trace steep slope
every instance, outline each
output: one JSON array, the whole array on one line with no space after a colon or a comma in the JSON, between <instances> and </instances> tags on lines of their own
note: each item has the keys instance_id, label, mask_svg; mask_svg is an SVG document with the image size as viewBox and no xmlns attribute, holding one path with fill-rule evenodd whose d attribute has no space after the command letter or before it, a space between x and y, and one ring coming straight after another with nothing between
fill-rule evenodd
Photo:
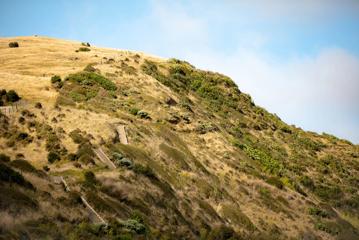
<instances>
[{"instance_id":1,"label":"steep slope","mask_svg":"<svg viewBox=\"0 0 359 240\"><path fill-rule=\"evenodd\" d=\"M0 234L5 239L24 237L35 239L46 237L60 239L238 239L358 239L359 219L359 147L330 135L306 132L299 128L285 124L278 117L255 105L249 95L242 93L230 78L220 74L197 69L189 63L174 59L162 59L139 53L93 47L86 44L40 37L0 38L0 89L15 90L22 99L14 104L14 113L0 114L0 147L2 155L1 170L1 202ZM123 130L117 132L118 126L124 126L128 143L124 141ZM9 48L8 44L15 41L19 43L19 48ZM69 188L60 187L64 178ZM102 224L97 214L107 223ZM19 172L25 177L19 180Z\"/></svg>"}]
</instances>

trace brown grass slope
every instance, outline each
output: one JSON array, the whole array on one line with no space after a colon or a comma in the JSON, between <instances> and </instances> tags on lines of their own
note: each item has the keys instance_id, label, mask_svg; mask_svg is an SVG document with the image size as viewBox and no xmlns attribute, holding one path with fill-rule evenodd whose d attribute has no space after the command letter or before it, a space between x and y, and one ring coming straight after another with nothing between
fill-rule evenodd
<instances>
[{"instance_id":1,"label":"brown grass slope","mask_svg":"<svg viewBox=\"0 0 359 240\"><path fill-rule=\"evenodd\" d=\"M186 62L173 59L162 59L141 53L101 48L75 42L39 37L0 38L0 89L15 90L21 97L18 111L8 116L0 115L0 153L10 156L11 162L1 154L2 169L0 204L1 210L0 238L15 239L22 237L60 239L279 239L359 239L359 147L328 134L318 134L285 124L278 117L255 105L249 95L242 93L230 78L220 74L200 70ZM78 197L83 195L108 223L108 226L99 226ZM118 167L111 170L98 160L93 150L100 146ZM126 126L129 144L121 144L115 131L118 124ZM66 192L57 182L55 176L65 176L72 192ZM8 44L15 41L19 43L19 48L9 48ZM33 188L26 184L13 171L20 173Z\"/></svg>"}]
</instances>

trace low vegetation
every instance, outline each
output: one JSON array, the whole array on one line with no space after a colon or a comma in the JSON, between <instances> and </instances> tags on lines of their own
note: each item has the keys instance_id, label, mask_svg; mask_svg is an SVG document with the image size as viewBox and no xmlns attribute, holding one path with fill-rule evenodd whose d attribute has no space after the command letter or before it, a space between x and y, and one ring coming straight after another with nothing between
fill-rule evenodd
<instances>
[{"instance_id":1,"label":"low vegetation","mask_svg":"<svg viewBox=\"0 0 359 240\"><path fill-rule=\"evenodd\" d=\"M0 106L12 105L10 104L17 102L21 99L17 92L13 90L6 91L5 89L1 89L0 92Z\"/></svg>"},{"instance_id":2,"label":"low vegetation","mask_svg":"<svg viewBox=\"0 0 359 240\"><path fill-rule=\"evenodd\" d=\"M10 48L18 48L19 46L18 42L10 42L9 45Z\"/></svg>"},{"instance_id":3,"label":"low vegetation","mask_svg":"<svg viewBox=\"0 0 359 240\"><path fill-rule=\"evenodd\" d=\"M87 47L81 47L77 50L75 51L80 52L87 52L91 51L91 49Z\"/></svg>"}]
</instances>

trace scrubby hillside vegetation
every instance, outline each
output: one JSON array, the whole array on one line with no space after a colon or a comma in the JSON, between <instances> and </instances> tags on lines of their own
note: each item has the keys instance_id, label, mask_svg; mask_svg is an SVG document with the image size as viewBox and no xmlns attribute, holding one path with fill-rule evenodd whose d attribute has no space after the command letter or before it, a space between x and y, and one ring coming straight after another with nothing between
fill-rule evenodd
<instances>
[{"instance_id":1,"label":"scrubby hillside vegetation","mask_svg":"<svg viewBox=\"0 0 359 240\"><path fill-rule=\"evenodd\" d=\"M16 95L16 108L12 113L3 111L0 115L0 239L208 239L212 240L231 239L359 239L359 146L331 135L304 131L296 126L287 125L277 116L256 105L248 94L243 93L230 78L221 74L198 69L187 62L175 59L162 59L140 53L93 47L88 43L73 42L40 37L0 38L0 84L2 105L13 106L15 101L9 100L7 94ZM18 48L9 47L9 42L18 42Z\"/></svg>"}]
</instances>

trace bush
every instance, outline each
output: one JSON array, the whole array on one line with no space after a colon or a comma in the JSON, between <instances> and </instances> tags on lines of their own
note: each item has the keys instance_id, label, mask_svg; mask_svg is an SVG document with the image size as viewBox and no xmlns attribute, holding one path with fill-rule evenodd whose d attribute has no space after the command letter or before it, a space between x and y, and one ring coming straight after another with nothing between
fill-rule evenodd
<instances>
[{"instance_id":1,"label":"bush","mask_svg":"<svg viewBox=\"0 0 359 240\"><path fill-rule=\"evenodd\" d=\"M73 153L70 153L70 155L69 153L67 157L70 161L74 161L78 159L77 155Z\"/></svg>"},{"instance_id":2,"label":"bush","mask_svg":"<svg viewBox=\"0 0 359 240\"><path fill-rule=\"evenodd\" d=\"M80 52L86 52L91 51L91 49L87 47L81 47L77 50Z\"/></svg>"},{"instance_id":3,"label":"bush","mask_svg":"<svg viewBox=\"0 0 359 240\"><path fill-rule=\"evenodd\" d=\"M57 75L56 75L51 78L51 82L52 84L56 83L61 82L61 77Z\"/></svg>"},{"instance_id":4,"label":"bush","mask_svg":"<svg viewBox=\"0 0 359 240\"><path fill-rule=\"evenodd\" d=\"M320 185L315 188L314 193L319 197L324 200L328 200L339 199L341 196L342 198L343 193L339 187L334 185L335 186L330 186Z\"/></svg>"},{"instance_id":5,"label":"bush","mask_svg":"<svg viewBox=\"0 0 359 240\"><path fill-rule=\"evenodd\" d=\"M90 47L90 46L89 42L85 43L86 42L82 42L81 45L83 46Z\"/></svg>"},{"instance_id":6,"label":"bush","mask_svg":"<svg viewBox=\"0 0 359 240\"><path fill-rule=\"evenodd\" d=\"M317 216L324 218L330 217L329 216L329 214L327 212L320 209L316 207L310 207L308 211L310 215Z\"/></svg>"},{"instance_id":7,"label":"bush","mask_svg":"<svg viewBox=\"0 0 359 240\"><path fill-rule=\"evenodd\" d=\"M69 192L69 197L70 203L75 205L83 203L82 202L81 196L78 192L74 192L73 191Z\"/></svg>"},{"instance_id":8,"label":"bush","mask_svg":"<svg viewBox=\"0 0 359 240\"><path fill-rule=\"evenodd\" d=\"M156 178L155 174L154 173L150 167L146 165L147 166L144 166L140 164L134 164L133 169L133 170L136 174L140 174L146 176L150 178Z\"/></svg>"},{"instance_id":9,"label":"bush","mask_svg":"<svg viewBox=\"0 0 359 240\"><path fill-rule=\"evenodd\" d=\"M134 115L138 115L136 114L141 110L137 108L132 108L128 111L132 114Z\"/></svg>"},{"instance_id":10,"label":"bush","mask_svg":"<svg viewBox=\"0 0 359 240\"><path fill-rule=\"evenodd\" d=\"M98 184L98 182L95 175L92 171L87 171L85 172L84 173L84 185L88 187L93 187Z\"/></svg>"},{"instance_id":11,"label":"bush","mask_svg":"<svg viewBox=\"0 0 359 240\"><path fill-rule=\"evenodd\" d=\"M10 161L11 160L9 156L6 155L1 153L0 156L0 162L4 162L5 163Z\"/></svg>"},{"instance_id":12,"label":"bush","mask_svg":"<svg viewBox=\"0 0 359 240\"><path fill-rule=\"evenodd\" d=\"M284 186L282 181L277 177L271 177L269 178L268 178L266 182L269 184L270 184L278 188L279 189L283 189Z\"/></svg>"},{"instance_id":13,"label":"bush","mask_svg":"<svg viewBox=\"0 0 359 240\"><path fill-rule=\"evenodd\" d=\"M9 45L10 48L18 48L19 46L18 42L10 42Z\"/></svg>"},{"instance_id":14,"label":"bush","mask_svg":"<svg viewBox=\"0 0 359 240\"><path fill-rule=\"evenodd\" d=\"M129 219L125 221L120 224L125 228L138 234L145 234L146 232L146 226L143 224L139 222L135 219Z\"/></svg>"},{"instance_id":15,"label":"bush","mask_svg":"<svg viewBox=\"0 0 359 240\"><path fill-rule=\"evenodd\" d=\"M17 138L15 138L19 141L25 140L29 138L29 137L28 133L22 132L20 132L17 136Z\"/></svg>"},{"instance_id":16,"label":"bush","mask_svg":"<svg viewBox=\"0 0 359 240\"><path fill-rule=\"evenodd\" d=\"M120 160L124 158L124 157L121 153L117 152L113 152L113 154L112 155L114 160Z\"/></svg>"},{"instance_id":17,"label":"bush","mask_svg":"<svg viewBox=\"0 0 359 240\"><path fill-rule=\"evenodd\" d=\"M95 154L90 143L86 142L80 145L76 153L76 156L80 159L78 160L85 162L83 163L88 163L93 162L92 158L95 157ZM87 160L89 161L86 161Z\"/></svg>"},{"instance_id":18,"label":"bush","mask_svg":"<svg viewBox=\"0 0 359 240\"><path fill-rule=\"evenodd\" d=\"M140 110L142 111L138 111L137 113L137 117L138 116L143 119L150 119L150 117L148 113L144 111Z\"/></svg>"},{"instance_id":19,"label":"bush","mask_svg":"<svg viewBox=\"0 0 359 240\"><path fill-rule=\"evenodd\" d=\"M236 144L239 148L243 149L247 155L248 156L252 159L257 161L261 164L264 169L265 170L272 174L279 176L282 174L284 167L280 162L267 153L259 149L250 146L245 144Z\"/></svg>"},{"instance_id":20,"label":"bush","mask_svg":"<svg viewBox=\"0 0 359 240\"><path fill-rule=\"evenodd\" d=\"M35 108L40 109L42 109L42 104L39 102L38 102L35 104Z\"/></svg>"},{"instance_id":21,"label":"bush","mask_svg":"<svg viewBox=\"0 0 359 240\"><path fill-rule=\"evenodd\" d=\"M300 183L307 188L313 191L315 189L315 185L313 181L310 177L306 176L302 176L300 179Z\"/></svg>"},{"instance_id":22,"label":"bush","mask_svg":"<svg viewBox=\"0 0 359 240\"><path fill-rule=\"evenodd\" d=\"M117 86L113 82L106 78L98 74L91 72L78 72L80 73L71 74L65 79L67 80L85 86L89 86L98 85L105 89L106 90L113 91L117 90Z\"/></svg>"},{"instance_id":23,"label":"bush","mask_svg":"<svg viewBox=\"0 0 359 240\"><path fill-rule=\"evenodd\" d=\"M340 232L341 231L339 225L334 222L330 222L328 221L324 222L318 221L320 222L315 223L315 228L322 231L329 233L329 234L335 236L333 235L338 235Z\"/></svg>"},{"instance_id":24,"label":"bush","mask_svg":"<svg viewBox=\"0 0 359 240\"><path fill-rule=\"evenodd\" d=\"M48 153L48 157L46 158L48 158L48 162L50 163L54 163L55 161L59 161L61 159L58 153L52 151Z\"/></svg>"},{"instance_id":25,"label":"bush","mask_svg":"<svg viewBox=\"0 0 359 240\"><path fill-rule=\"evenodd\" d=\"M80 130L78 129L75 130L71 131L69 134L69 135L75 143L80 144L85 142L88 141L85 137L84 138Z\"/></svg>"},{"instance_id":26,"label":"bush","mask_svg":"<svg viewBox=\"0 0 359 240\"><path fill-rule=\"evenodd\" d=\"M133 163L130 159L126 158L123 158L120 160L115 161L115 164L121 166L131 169L133 167Z\"/></svg>"},{"instance_id":27,"label":"bush","mask_svg":"<svg viewBox=\"0 0 359 240\"><path fill-rule=\"evenodd\" d=\"M8 102L16 102L20 100L21 99L17 93L15 92L17 91L11 90L6 93L6 97Z\"/></svg>"}]
</instances>

